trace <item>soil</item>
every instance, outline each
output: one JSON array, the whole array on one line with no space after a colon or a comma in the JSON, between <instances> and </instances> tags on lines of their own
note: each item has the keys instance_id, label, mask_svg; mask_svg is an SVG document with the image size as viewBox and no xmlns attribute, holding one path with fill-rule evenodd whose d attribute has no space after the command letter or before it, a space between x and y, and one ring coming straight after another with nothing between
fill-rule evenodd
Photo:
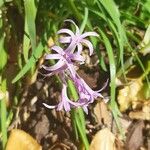
<instances>
[{"instance_id":1,"label":"soil","mask_svg":"<svg viewBox=\"0 0 150 150\"><path fill-rule=\"evenodd\" d=\"M44 107L42 103L46 103L52 105L59 103L61 87L57 81L56 83L56 77L46 77L46 78L39 74L36 81L31 85L27 86L22 92L22 97L19 105L16 111L16 115L13 120L12 124L10 125L9 130L13 128L17 128L21 129L25 131L35 138L44 150L78 150L80 144L79 140L76 140L70 117L70 113L62 111L51 110ZM122 140L117 128L115 122L109 109L108 104L102 103L104 102L100 99L89 106L89 111L88 115L85 115L86 119L86 123L87 135L90 142L94 136L97 132L105 127L107 127L115 134L116 138L116 144L119 150L127 149L128 150L148 150L150 147L150 125L148 121L137 120L133 120L129 118L127 112L120 117L120 121L126 134L126 139ZM83 78L92 89L100 89L104 84L110 75L106 73L99 73L98 65L94 65L91 61L86 67L81 66L78 71L79 75ZM109 96L109 88L108 85L102 93L105 97Z\"/></svg>"}]
</instances>

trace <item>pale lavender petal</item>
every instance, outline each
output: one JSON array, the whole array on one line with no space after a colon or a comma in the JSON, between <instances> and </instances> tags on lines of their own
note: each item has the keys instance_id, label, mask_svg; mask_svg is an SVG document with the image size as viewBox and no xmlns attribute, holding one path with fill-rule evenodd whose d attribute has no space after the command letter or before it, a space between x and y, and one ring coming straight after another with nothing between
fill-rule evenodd
<instances>
[{"instance_id":1,"label":"pale lavender petal","mask_svg":"<svg viewBox=\"0 0 150 150\"><path fill-rule=\"evenodd\" d=\"M49 105L45 103L43 103L44 106L50 109L53 109L57 107L57 105Z\"/></svg>"},{"instance_id":2,"label":"pale lavender petal","mask_svg":"<svg viewBox=\"0 0 150 150\"><path fill-rule=\"evenodd\" d=\"M85 105L81 107L83 108L83 109L86 114L88 114L88 112L87 105Z\"/></svg>"},{"instance_id":3,"label":"pale lavender petal","mask_svg":"<svg viewBox=\"0 0 150 150\"><path fill-rule=\"evenodd\" d=\"M104 97L103 99L106 104L110 99L109 97Z\"/></svg>"},{"instance_id":4,"label":"pale lavender petal","mask_svg":"<svg viewBox=\"0 0 150 150\"><path fill-rule=\"evenodd\" d=\"M72 64L66 63L66 65L67 65L72 77L75 78L76 74L76 72L74 68L74 65Z\"/></svg>"},{"instance_id":5,"label":"pale lavender petal","mask_svg":"<svg viewBox=\"0 0 150 150\"><path fill-rule=\"evenodd\" d=\"M93 46L91 42L85 39L82 39L82 43L83 43L88 47L90 52L90 57L93 53Z\"/></svg>"},{"instance_id":6,"label":"pale lavender petal","mask_svg":"<svg viewBox=\"0 0 150 150\"><path fill-rule=\"evenodd\" d=\"M65 52L68 53L69 52L70 53L74 53L76 47L76 43L75 45L74 41L72 41L69 46L65 49Z\"/></svg>"},{"instance_id":7,"label":"pale lavender petal","mask_svg":"<svg viewBox=\"0 0 150 150\"><path fill-rule=\"evenodd\" d=\"M108 78L104 85L100 90L97 90L97 92L100 92L104 90L108 84L108 80L109 82Z\"/></svg>"},{"instance_id":8,"label":"pale lavender petal","mask_svg":"<svg viewBox=\"0 0 150 150\"><path fill-rule=\"evenodd\" d=\"M54 72L47 73L43 73L39 72L41 75L46 77L49 76L47 77L54 75Z\"/></svg>"},{"instance_id":9,"label":"pale lavender petal","mask_svg":"<svg viewBox=\"0 0 150 150\"><path fill-rule=\"evenodd\" d=\"M62 29L58 31L57 34L64 34L62 33L69 34L73 39L74 35L74 34L71 30L67 29Z\"/></svg>"},{"instance_id":10,"label":"pale lavender petal","mask_svg":"<svg viewBox=\"0 0 150 150\"><path fill-rule=\"evenodd\" d=\"M57 70L63 66L65 65L63 61L61 60L59 60L56 64L49 67L48 67L44 65L42 66L45 70L49 71L53 71Z\"/></svg>"},{"instance_id":11,"label":"pale lavender petal","mask_svg":"<svg viewBox=\"0 0 150 150\"><path fill-rule=\"evenodd\" d=\"M89 36L98 36L96 37L100 36L95 32L87 32L83 33L80 37L82 39L83 39Z\"/></svg>"},{"instance_id":12,"label":"pale lavender petal","mask_svg":"<svg viewBox=\"0 0 150 150\"><path fill-rule=\"evenodd\" d=\"M64 54L64 50L60 47L58 46L54 46L50 48L60 54Z\"/></svg>"},{"instance_id":13,"label":"pale lavender petal","mask_svg":"<svg viewBox=\"0 0 150 150\"><path fill-rule=\"evenodd\" d=\"M80 31L78 27L74 21L70 19L66 19L65 22L68 22L66 21L73 23L76 28L76 35L79 35L80 33Z\"/></svg>"},{"instance_id":14,"label":"pale lavender petal","mask_svg":"<svg viewBox=\"0 0 150 150\"><path fill-rule=\"evenodd\" d=\"M65 111L70 111L70 106L68 101L69 99L67 95L67 86L68 85L64 84L63 85L61 96L61 101L58 105L58 110L62 110L64 107Z\"/></svg>"},{"instance_id":15,"label":"pale lavender petal","mask_svg":"<svg viewBox=\"0 0 150 150\"><path fill-rule=\"evenodd\" d=\"M83 56L76 53L75 53L71 55L70 58L75 61L79 61L84 62L85 60L85 58Z\"/></svg>"},{"instance_id":16,"label":"pale lavender petal","mask_svg":"<svg viewBox=\"0 0 150 150\"><path fill-rule=\"evenodd\" d=\"M62 56L58 54L47 54L45 57L45 59L49 59L47 60L52 59L58 59L62 58Z\"/></svg>"},{"instance_id":17,"label":"pale lavender petal","mask_svg":"<svg viewBox=\"0 0 150 150\"><path fill-rule=\"evenodd\" d=\"M88 93L92 96L94 97L92 98L102 97L103 99L103 96L99 93L97 91L93 91L86 83L81 77L80 79L81 81Z\"/></svg>"},{"instance_id":18,"label":"pale lavender petal","mask_svg":"<svg viewBox=\"0 0 150 150\"><path fill-rule=\"evenodd\" d=\"M69 37L60 37L59 40L60 43L70 43L71 41L71 37L67 36Z\"/></svg>"},{"instance_id":19,"label":"pale lavender petal","mask_svg":"<svg viewBox=\"0 0 150 150\"><path fill-rule=\"evenodd\" d=\"M80 54L81 54L81 53L83 49L83 47L81 43L78 43L77 46L77 51L78 49L77 53Z\"/></svg>"}]
</instances>

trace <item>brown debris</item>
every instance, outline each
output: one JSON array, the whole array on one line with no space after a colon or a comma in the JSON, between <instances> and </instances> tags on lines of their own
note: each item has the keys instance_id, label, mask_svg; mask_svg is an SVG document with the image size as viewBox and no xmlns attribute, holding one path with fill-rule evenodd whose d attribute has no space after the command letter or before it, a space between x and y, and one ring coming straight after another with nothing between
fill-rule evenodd
<instances>
[{"instance_id":1,"label":"brown debris","mask_svg":"<svg viewBox=\"0 0 150 150\"><path fill-rule=\"evenodd\" d=\"M129 130L127 136L126 145L125 143L126 147L126 150L139 150L140 148L143 144L143 134L144 122L142 121L140 121L136 123L133 123L131 127L129 127Z\"/></svg>"}]
</instances>

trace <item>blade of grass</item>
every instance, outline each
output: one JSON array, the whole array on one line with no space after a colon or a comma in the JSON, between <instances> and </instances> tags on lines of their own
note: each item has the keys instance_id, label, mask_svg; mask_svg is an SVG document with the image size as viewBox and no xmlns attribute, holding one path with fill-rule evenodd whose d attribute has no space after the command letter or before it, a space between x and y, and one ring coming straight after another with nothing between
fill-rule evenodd
<instances>
[{"instance_id":1,"label":"blade of grass","mask_svg":"<svg viewBox=\"0 0 150 150\"><path fill-rule=\"evenodd\" d=\"M2 138L2 144L4 150L5 148L5 146L7 142L7 123L6 125L7 119L7 112L6 105L6 101L5 96L4 98L0 100L0 108L1 114L0 112L1 116L1 124ZM3 93L6 93L6 79L3 79L2 82L1 89Z\"/></svg>"},{"instance_id":2,"label":"blade of grass","mask_svg":"<svg viewBox=\"0 0 150 150\"><path fill-rule=\"evenodd\" d=\"M117 65L118 63L117 67L118 65L119 67L119 63L121 63L121 66L124 78L126 79L125 75L124 62L124 56L123 58L124 52L124 45L129 44L127 38L123 27L120 20L120 14L118 9L116 5L113 0L99 0L99 4L100 2L105 9L109 15L112 19L117 28L117 32L115 32L114 31L115 35L119 35L115 38L117 38L119 49L119 59ZM111 22L107 19L109 17L105 16L107 17L106 19L107 21L111 26L110 25L111 28L109 29L113 29L113 32L115 28L112 28L112 26L113 25L109 23ZM104 13L103 9L100 6L101 11Z\"/></svg>"},{"instance_id":3,"label":"blade of grass","mask_svg":"<svg viewBox=\"0 0 150 150\"><path fill-rule=\"evenodd\" d=\"M0 0L0 7L2 7L4 3L4 0Z\"/></svg>"},{"instance_id":4,"label":"blade of grass","mask_svg":"<svg viewBox=\"0 0 150 150\"><path fill-rule=\"evenodd\" d=\"M81 20L82 18L82 16L81 15L77 9L76 5L74 4L74 0L68 0L68 3L67 3L70 8L70 9L78 20Z\"/></svg>"},{"instance_id":5,"label":"blade of grass","mask_svg":"<svg viewBox=\"0 0 150 150\"><path fill-rule=\"evenodd\" d=\"M82 33L83 32L88 20L88 8L85 8L85 12L83 21L80 27L80 33Z\"/></svg>"},{"instance_id":6,"label":"blade of grass","mask_svg":"<svg viewBox=\"0 0 150 150\"><path fill-rule=\"evenodd\" d=\"M39 43L39 44L33 53L33 54L25 65L22 69L13 80L12 83L14 83L24 76L31 68L32 67L34 66L38 58L40 58L42 55L42 51L43 53L44 48L42 44L42 42Z\"/></svg>"},{"instance_id":7,"label":"blade of grass","mask_svg":"<svg viewBox=\"0 0 150 150\"><path fill-rule=\"evenodd\" d=\"M109 60L110 70L110 81L111 79L110 88L111 86L110 92L111 98L110 105L114 118L116 122L116 124L119 130L123 137L124 137L124 132L123 134L122 130L118 117L120 114L120 112L118 108L117 104L115 100L116 90L116 86L115 82L116 76L116 69L115 60L112 48L108 38L107 37L104 32L100 29L99 30L99 31L102 37L104 44L106 48Z\"/></svg>"},{"instance_id":8,"label":"blade of grass","mask_svg":"<svg viewBox=\"0 0 150 150\"><path fill-rule=\"evenodd\" d=\"M35 50L36 46L36 28L35 26L36 12L37 11L34 0L26 0L24 1L25 13L25 22L27 22L28 29L29 33L29 35L31 42L32 49Z\"/></svg>"},{"instance_id":9,"label":"blade of grass","mask_svg":"<svg viewBox=\"0 0 150 150\"><path fill-rule=\"evenodd\" d=\"M27 22L27 19L25 19L25 25L24 29L26 34L24 34L23 41L23 55L26 63L28 60L29 51L30 45L30 40L28 36L26 35L29 34Z\"/></svg>"},{"instance_id":10,"label":"blade of grass","mask_svg":"<svg viewBox=\"0 0 150 150\"><path fill-rule=\"evenodd\" d=\"M0 70L2 70L3 69L7 62L7 54L4 47L4 41L5 37L4 36L0 38L0 53L1 57L0 64Z\"/></svg>"}]
</instances>

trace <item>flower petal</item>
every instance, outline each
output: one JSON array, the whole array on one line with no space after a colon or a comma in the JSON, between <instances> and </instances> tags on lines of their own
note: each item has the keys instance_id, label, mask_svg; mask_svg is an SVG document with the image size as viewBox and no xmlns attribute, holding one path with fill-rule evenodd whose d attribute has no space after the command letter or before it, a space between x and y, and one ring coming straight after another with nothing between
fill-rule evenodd
<instances>
[{"instance_id":1,"label":"flower petal","mask_svg":"<svg viewBox=\"0 0 150 150\"><path fill-rule=\"evenodd\" d=\"M74 23L74 25L76 29L76 35L80 34L80 31L78 27L74 21L70 19L66 19L65 22L71 22L73 25Z\"/></svg>"},{"instance_id":2,"label":"flower petal","mask_svg":"<svg viewBox=\"0 0 150 150\"><path fill-rule=\"evenodd\" d=\"M77 46L77 51L78 49L77 53L80 54L81 54L81 53L83 49L83 48L82 44L78 43Z\"/></svg>"},{"instance_id":3,"label":"flower petal","mask_svg":"<svg viewBox=\"0 0 150 150\"><path fill-rule=\"evenodd\" d=\"M74 34L71 30L67 29L62 29L58 31L57 34L63 34L61 33L69 34L73 39L74 35Z\"/></svg>"},{"instance_id":4,"label":"flower petal","mask_svg":"<svg viewBox=\"0 0 150 150\"><path fill-rule=\"evenodd\" d=\"M53 46L52 48L51 46L51 49L57 52L57 53L62 55L63 53L64 55L64 51L61 47L57 46Z\"/></svg>"},{"instance_id":5,"label":"flower petal","mask_svg":"<svg viewBox=\"0 0 150 150\"><path fill-rule=\"evenodd\" d=\"M100 92L104 90L108 84L108 80L109 82L108 78L104 85L100 90L97 90L97 92Z\"/></svg>"},{"instance_id":6,"label":"flower petal","mask_svg":"<svg viewBox=\"0 0 150 150\"><path fill-rule=\"evenodd\" d=\"M75 78L76 74L76 72L74 68L74 65L72 64L66 63L66 65L67 65L72 77Z\"/></svg>"},{"instance_id":7,"label":"flower petal","mask_svg":"<svg viewBox=\"0 0 150 150\"><path fill-rule=\"evenodd\" d=\"M61 60L59 60L56 64L49 67L48 67L44 65L42 66L45 70L50 71L54 71L59 69L66 64Z\"/></svg>"},{"instance_id":8,"label":"flower petal","mask_svg":"<svg viewBox=\"0 0 150 150\"><path fill-rule=\"evenodd\" d=\"M57 105L49 105L45 103L43 103L44 106L50 109L53 109L57 107Z\"/></svg>"},{"instance_id":9,"label":"flower petal","mask_svg":"<svg viewBox=\"0 0 150 150\"><path fill-rule=\"evenodd\" d=\"M82 43L83 43L88 47L90 52L90 57L93 53L93 46L91 42L85 39L82 39Z\"/></svg>"},{"instance_id":10,"label":"flower petal","mask_svg":"<svg viewBox=\"0 0 150 150\"><path fill-rule=\"evenodd\" d=\"M85 58L83 56L76 53L75 53L71 56L70 56L72 60L77 61L79 61L84 62L85 60Z\"/></svg>"},{"instance_id":11,"label":"flower petal","mask_svg":"<svg viewBox=\"0 0 150 150\"><path fill-rule=\"evenodd\" d=\"M69 36L65 37L60 37L59 40L60 43L70 43L71 41L71 37Z\"/></svg>"},{"instance_id":12,"label":"flower petal","mask_svg":"<svg viewBox=\"0 0 150 150\"><path fill-rule=\"evenodd\" d=\"M89 36L98 36L96 37L100 36L95 32L86 32L84 33L79 37L83 39Z\"/></svg>"},{"instance_id":13,"label":"flower petal","mask_svg":"<svg viewBox=\"0 0 150 150\"><path fill-rule=\"evenodd\" d=\"M52 59L58 59L62 58L62 56L58 54L47 54L45 57L45 59L49 59L47 60Z\"/></svg>"}]
</instances>

